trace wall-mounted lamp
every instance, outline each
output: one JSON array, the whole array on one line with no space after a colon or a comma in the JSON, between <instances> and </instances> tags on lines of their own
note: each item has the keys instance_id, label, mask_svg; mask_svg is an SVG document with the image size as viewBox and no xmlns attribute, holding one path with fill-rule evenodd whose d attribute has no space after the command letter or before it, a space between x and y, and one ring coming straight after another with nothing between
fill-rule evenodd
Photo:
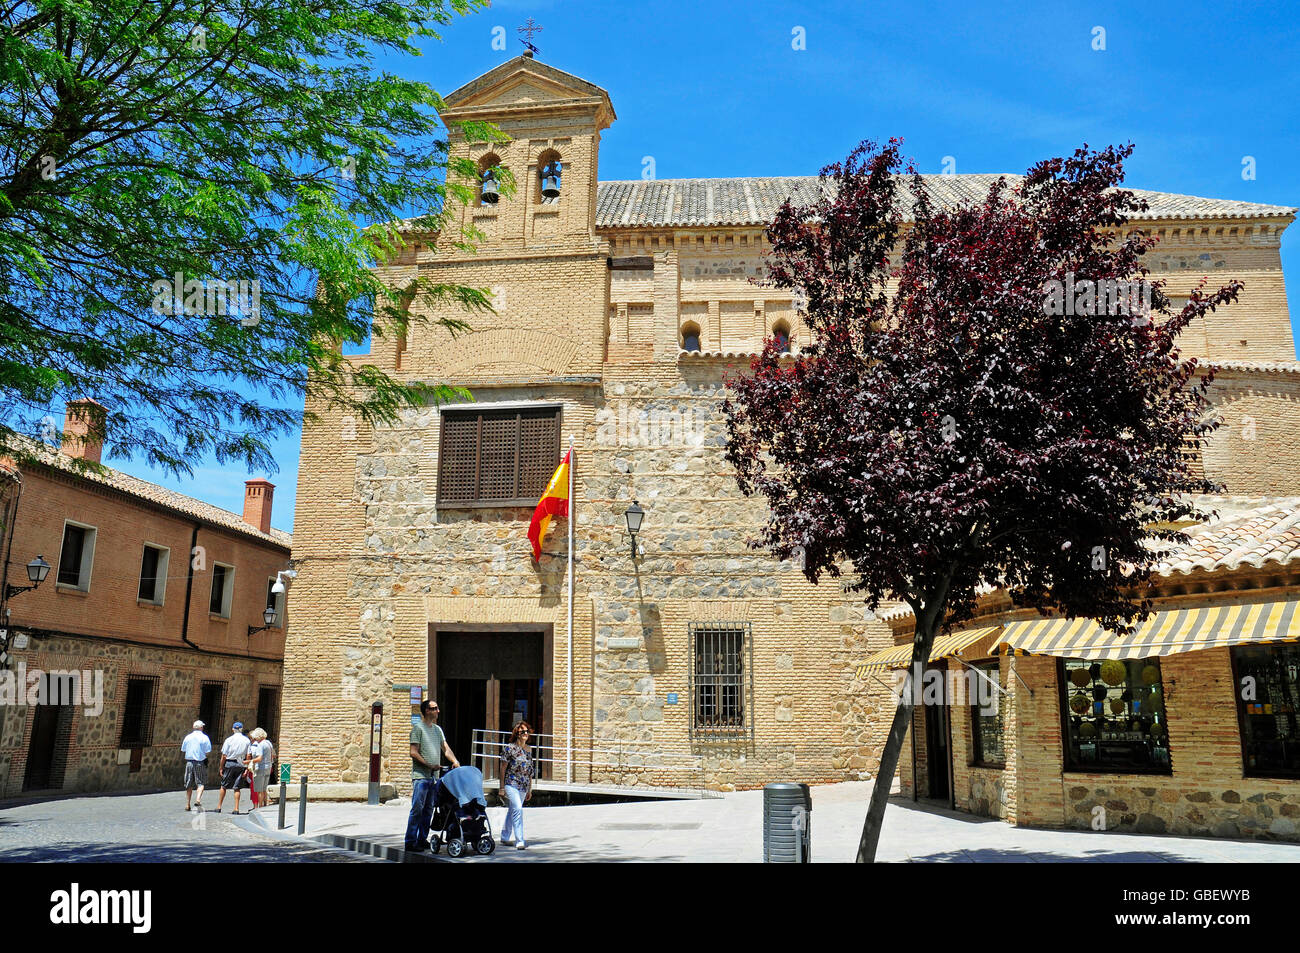
<instances>
[{"instance_id":1,"label":"wall-mounted lamp","mask_svg":"<svg viewBox=\"0 0 1300 953\"><path fill-rule=\"evenodd\" d=\"M285 570L277 572L276 582L272 585L271 593L275 594L285 593L286 589L283 579L287 578L291 579L296 578L297 572L294 570Z\"/></svg>"},{"instance_id":2,"label":"wall-mounted lamp","mask_svg":"<svg viewBox=\"0 0 1300 953\"><path fill-rule=\"evenodd\" d=\"M6 600L17 594L35 589L45 580L51 567L40 554L39 555L26 565L27 573L32 585L23 587L7 585L5 596Z\"/></svg>"},{"instance_id":3,"label":"wall-mounted lamp","mask_svg":"<svg viewBox=\"0 0 1300 953\"><path fill-rule=\"evenodd\" d=\"M266 630L270 628L276 623L277 611L274 606L268 606L264 611L263 616L265 625L261 627L248 626L248 635L250 636L258 632Z\"/></svg>"},{"instance_id":4,"label":"wall-mounted lamp","mask_svg":"<svg viewBox=\"0 0 1300 953\"><path fill-rule=\"evenodd\" d=\"M632 554L633 559L637 559L638 551L636 537L641 527L645 512L634 498L631 505L624 514L631 540Z\"/></svg>"}]
</instances>

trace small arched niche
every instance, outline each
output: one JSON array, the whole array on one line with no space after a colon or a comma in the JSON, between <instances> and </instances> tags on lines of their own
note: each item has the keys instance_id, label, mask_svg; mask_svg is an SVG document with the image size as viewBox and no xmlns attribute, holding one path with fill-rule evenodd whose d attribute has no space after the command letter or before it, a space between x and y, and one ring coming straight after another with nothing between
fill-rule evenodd
<instances>
[{"instance_id":1,"label":"small arched niche","mask_svg":"<svg viewBox=\"0 0 1300 953\"><path fill-rule=\"evenodd\" d=\"M686 322L681 326L679 339L681 349L690 352L701 352L701 333L700 326L694 322Z\"/></svg>"},{"instance_id":2,"label":"small arched niche","mask_svg":"<svg viewBox=\"0 0 1300 953\"><path fill-rule=\"evenodd\" d=\"M792 341L790 324L783 319L775 322L772 327L771 335L778 347L781 354L790 354L792 350Z\"/></svg>"}]
</instances>

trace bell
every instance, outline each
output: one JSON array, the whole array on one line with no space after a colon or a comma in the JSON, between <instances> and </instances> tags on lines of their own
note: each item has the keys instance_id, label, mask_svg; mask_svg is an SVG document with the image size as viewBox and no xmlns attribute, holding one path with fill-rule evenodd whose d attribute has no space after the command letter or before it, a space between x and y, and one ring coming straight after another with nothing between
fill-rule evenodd
<instances>
[{"instance_id":1,"label":"bell","mask_svg":"<svg viewBox=\"0 0 1300 953\"><path fill-rule=\"evenodd\" d=\"M481 202L486 205L496 205L499 199L499 185L494 175L491 170L487 170L484 175L481 187Z\"/></svg>"},{"instance_id":2,"label":"bell","mask_svg":"<svg viewBox=\"0 0 1300 953\"><path fill-rule=\"evenodd\" d=\"M549 163L541 170L542 182L542 195L544 199L554 199L560 196L560 163Z\"/></svg>"}]
</instances>

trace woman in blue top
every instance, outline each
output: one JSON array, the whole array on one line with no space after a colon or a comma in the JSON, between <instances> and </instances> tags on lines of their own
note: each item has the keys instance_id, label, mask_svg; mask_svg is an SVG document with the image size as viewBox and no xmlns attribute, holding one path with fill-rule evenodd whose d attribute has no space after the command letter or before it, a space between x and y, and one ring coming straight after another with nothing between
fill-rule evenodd
<instances>
[{"instance_id":1,"label":"woman in blue top","mask_svg":"<svg viewBox=\"0 0 1300 953\"><path fill-rule=\"evenodd\" d=\"M521 720L512 731L510 741L502 751L502 793L508 804L506 819L502 832L502 844L508 844L514 841L517 850L526 850L523 826L523 804L530 799L534 773L532 756L528 744L531 733L529 723Z\"/></svg>"}]
</instances>

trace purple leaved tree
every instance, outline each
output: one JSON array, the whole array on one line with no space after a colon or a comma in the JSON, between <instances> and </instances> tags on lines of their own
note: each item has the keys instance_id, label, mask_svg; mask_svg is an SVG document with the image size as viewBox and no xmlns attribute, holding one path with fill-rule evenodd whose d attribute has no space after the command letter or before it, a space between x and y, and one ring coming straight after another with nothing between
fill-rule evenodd
<instances>
[{"instance_id":1,"label":"purple leaved tree","mask_svg":"<svg viewBox=\"0 0 1300 953\"><path fill-rule=\"evenodd\" d=\"M1093 619L1124 632L1151 611L1141 588L1163 549L1182 540L1173 524L1203 517L1192 495L1216 490L1197 473L1196 451L1215 426L1206 411L1211 371L1179 355L1178 336L1191 322L1238 298L1238 281L1207 293L1204 281L1178 313L1142 263L1156 240L1127 224L1130 214L1147 206L1119 186L1131 147L1088 150L1036 164L1016 188L999 179L979 203L940 208L918 174L900 175L899 141L861 144L845 161L822 170L822 198L806 206L783 205L767 232L771 246L766 282L799 293L812 341L791 359L771 342L746 375L729 381L727 454L743 493L764 497L770 514L753 545L784 559L802 551L804 574L814 583L827 574L875 608L884 600L903 600L915 616L911 673L924 665L939 631L972 616L980 586L1002 586L1019 605ZM909 683L901 694L879 765L857 857L873 862L889 790L914 705Z\"/></svg>"}]
</instances>

